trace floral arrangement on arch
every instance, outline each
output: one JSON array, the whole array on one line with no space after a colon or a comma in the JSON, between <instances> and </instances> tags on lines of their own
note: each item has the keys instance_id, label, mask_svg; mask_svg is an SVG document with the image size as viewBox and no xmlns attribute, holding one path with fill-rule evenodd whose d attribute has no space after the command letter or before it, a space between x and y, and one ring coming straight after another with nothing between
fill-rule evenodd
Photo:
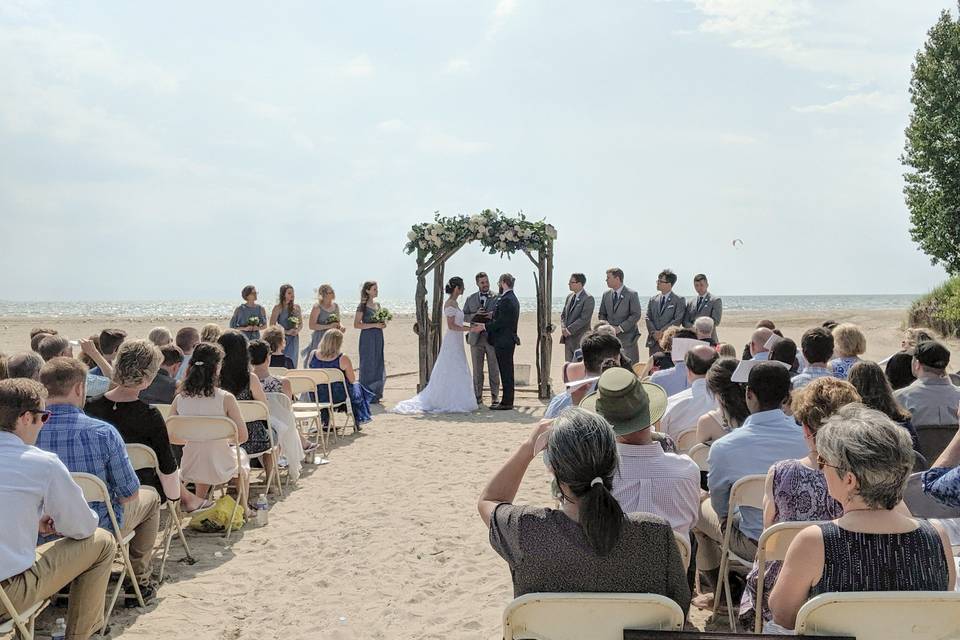
<instances>
[{"instance_id":1,"label":"floral arrangement on arch","mask_svg":"<svg viewBox=\"0 0 960 640\"><path fill-rule=\"evenodd\" d=\"M507 254L525 250L540 250L557 237L556 229L545 221L529 221L521 211L516 218L507 217L499 210L487 210L473 216L463 215L443 217L436 213L434 222L414 225L407 235L406 253L421 252L427 254L434 254L478 240L490 254Z\"/></svg>"}]
</instances>

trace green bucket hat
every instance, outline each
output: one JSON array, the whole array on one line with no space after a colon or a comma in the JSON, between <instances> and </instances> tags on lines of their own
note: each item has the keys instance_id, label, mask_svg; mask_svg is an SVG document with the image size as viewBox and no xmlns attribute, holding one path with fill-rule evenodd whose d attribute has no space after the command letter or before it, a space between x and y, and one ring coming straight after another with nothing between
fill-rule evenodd
<instances>
[{"instance_id":1,"label":"green bucket hat","mask_svg":"<svg viewBox=\"0 0 960 640\"><path fill-rule=\"evenodd\" d=\"M667 403L667 395L664 389L657 384L640 381L633 373L617 366L603 373L598 382L597 390L584 398L580 403L580 407L600 415L612 425L616 435L621 436L648 428L662 418L665 412Z\"/></svg>"}]
</instances>

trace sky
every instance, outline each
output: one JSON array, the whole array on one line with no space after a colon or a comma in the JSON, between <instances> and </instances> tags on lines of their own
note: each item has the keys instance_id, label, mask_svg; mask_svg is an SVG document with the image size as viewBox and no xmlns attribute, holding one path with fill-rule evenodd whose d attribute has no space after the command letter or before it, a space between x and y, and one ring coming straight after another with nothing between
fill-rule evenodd
<instances>
[{"instance_id":1,"label":"sky","mask_svg":"<svg viewBox=\"0 0 960 640\"><path fill-rule=\"evenodd\" d=\"M910 64L943 9L958 10L953 0L610 0L332 1L109 3L0 0L0 300L234 299L248 282L271 297L281 282L292 282L302 299L321 283L332 283L342 299L356 299L362 280L376 279L383 298L413 298L415 259L402 251L410 225L433 218L494 208L550 221L557 229L554 290L560 296L572 271L586 273L588 290L600 293L606 268L620 266L629 286L652 296L657 272L668 266L680 275L679 292L689 293L693 274L706 271L717 294L922 293L946 277L911 242L899 157L909 113ZM518 276L518 293L533 294L532 266L524 256L486 256L472 244L447 263L446 276L509 271Z\"/></svg>"}]
</instances>

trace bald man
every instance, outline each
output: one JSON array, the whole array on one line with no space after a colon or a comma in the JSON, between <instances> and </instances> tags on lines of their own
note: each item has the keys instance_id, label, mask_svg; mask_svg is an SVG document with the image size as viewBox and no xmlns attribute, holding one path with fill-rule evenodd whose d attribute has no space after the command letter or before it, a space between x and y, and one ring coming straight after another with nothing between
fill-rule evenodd
<instances>
[{"instance_id":1,"label":"bald man","mask_svg":"<svg viewBox=\"0 0 960 640\"><path fill-rule=\"evenodd\" d=\"M769 360L769 351L765 346L767 342L774 333L772 329L765 327L759 327L753 332L749 346L751 359L756 360Z\"/></svg>"},{"instance_id":2,"label":"bald man","mask_svg":"<svg viewBox=\"0 0 960 640\"><path fill-rule=\"evenodd\" d=\"M705 377L710 368L719 356L711 346L699 345L689 350L683 359L687 370L688 388L668 398L667 409L660 423L659 431L667 434L676 441L681 433L689 429L696 429L699 418L716 407L716 401L707 389Z\"/></svg>"}]
</instances>

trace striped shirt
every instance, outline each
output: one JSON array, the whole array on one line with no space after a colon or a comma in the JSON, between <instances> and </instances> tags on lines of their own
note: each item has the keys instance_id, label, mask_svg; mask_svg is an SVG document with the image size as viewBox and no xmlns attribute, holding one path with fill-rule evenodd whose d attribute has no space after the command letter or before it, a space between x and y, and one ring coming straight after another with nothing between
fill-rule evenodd
<instances>
[{"instance_id":1,"label":"striped shirt","mask_svg":"<svg viewBox=\"0 0 960 640\"><path fill-rule=\"evenodd\" d=\"M804 387L814 380L821 377L834 377L833 369L824 367L808 365L797 375L792 378L792 390L796 391Z\"/></svg>"},{"instance_id":2,"label":"striped shirt","mask_svg":"<svg viewBox=\"0 0 960 640\"><path fill-rule=\"evenodd\" d=\"M686 535L697 520L700 502L700 469L688 456L665 453L658 442L646 445L617 444L620 461L618 469L613 478L613 494L625 513L644 512L656 514L666 519L676 532Z\"/></svg>"}]
</instances>

